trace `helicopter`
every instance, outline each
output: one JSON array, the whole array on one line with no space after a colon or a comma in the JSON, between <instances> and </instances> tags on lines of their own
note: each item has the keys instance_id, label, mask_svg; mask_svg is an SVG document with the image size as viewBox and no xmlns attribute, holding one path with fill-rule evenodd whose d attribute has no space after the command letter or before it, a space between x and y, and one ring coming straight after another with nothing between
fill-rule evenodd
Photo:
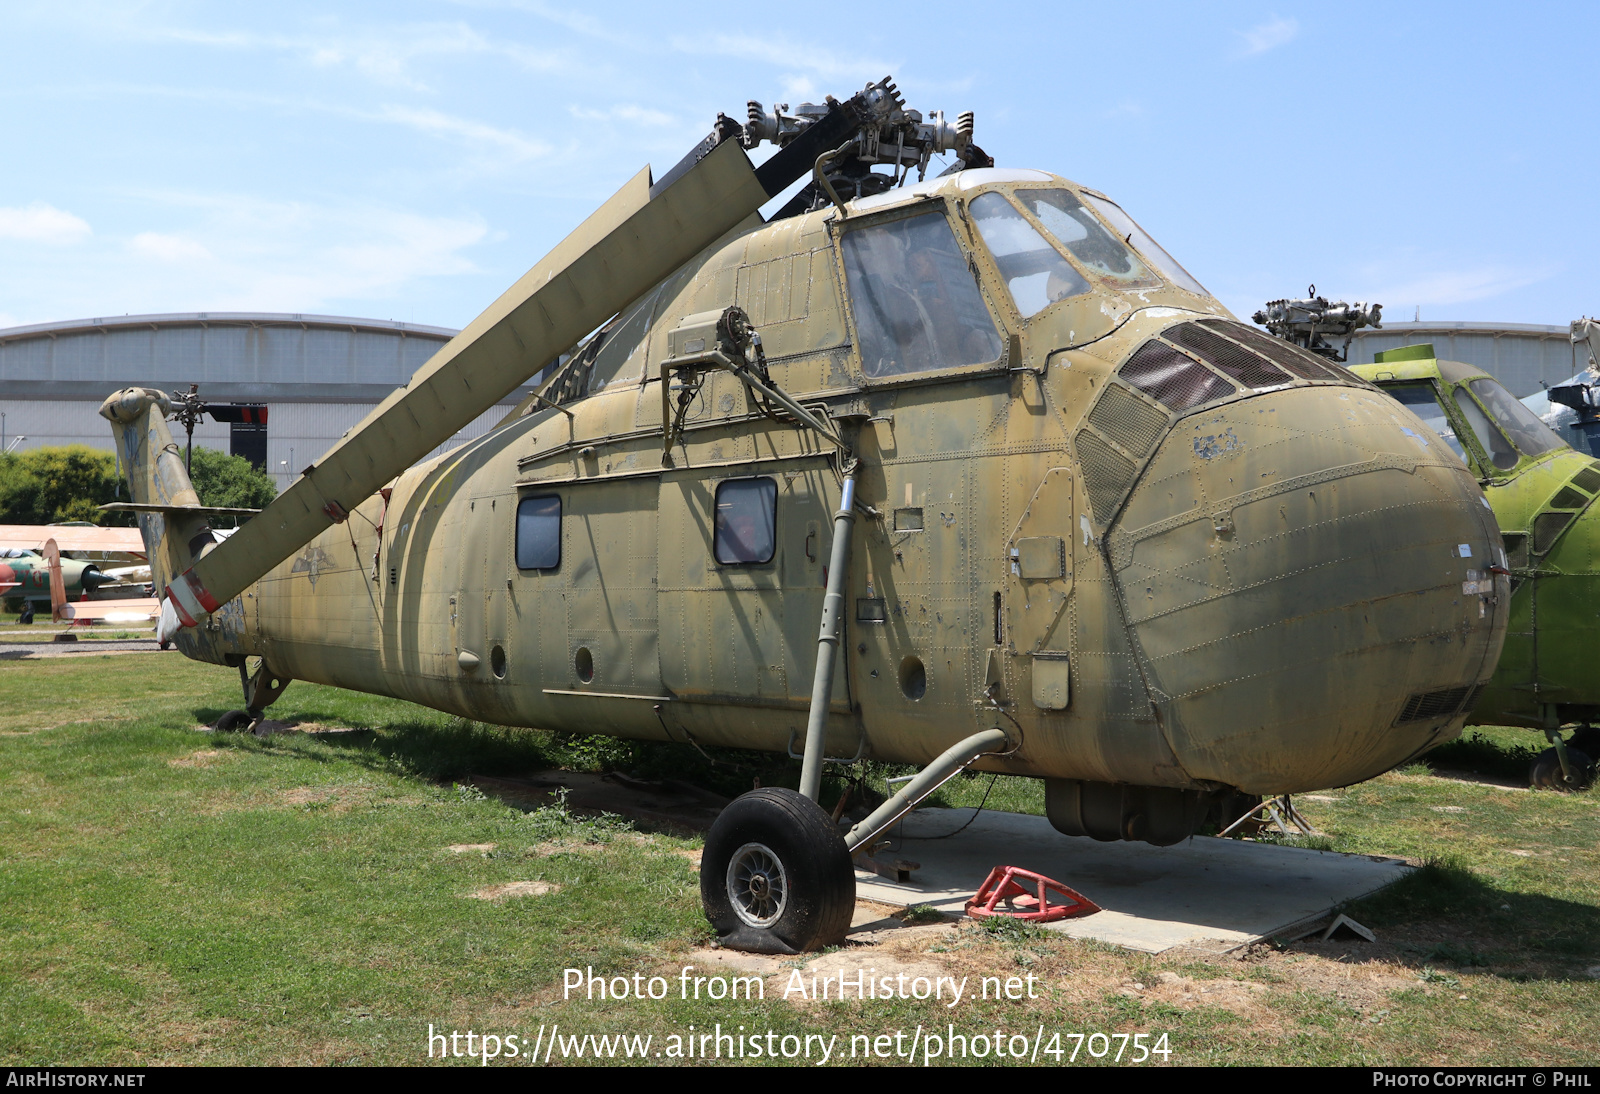
<instances>
[{"instance_id":1,"label":"helicopter","mask_svg":"<svg viewBox=\"0 0 1600 1094\"><path fill-rule=\"evenodd\" d=\"M841 101L748 108L743 125L728 117L659 181L644 169L236 534L218 543L166 425L173 402L159 390L127 388L104 402L163 599L157 635L193 658L238 669L245 702L216 728L245 729L295 678L382 694L497 724L784 752L801 760L800 789L758 788L732 801L706 836L701 902L724 945L776 954L813 950L842 940L854 903L852 856L870 856L893 821L955 773L973 769L1045 779L1048 820L1064 834L1169 845L1186 839L1226 795L1268 795L1361 782L1454 735L1500 655L1509 597L1494 520L1464 464L1419 440L1418 421L1366 381L1240 323L1109 196L1042 171L998 167L973 141L973 116L913 111L887 78ZM818 804L823 765L867 758L920 766L921 771L846 833ZM432 447L534 376L545 380L488 435L422 463ZM809 175L801 190L767 221L758 210ZM778 149L757 167L747 154L764 142Z\"/></svg>"},{"instance_id":2,"label":"helicopter","mask_svg":"<svg viewBox=\"0 0 1600 1094\"><path fill-rule=\"evenodd\" d=\"M1481 367L1439 359L1432 344L1423 343L1377 352L1371 364L1350 367L1419 417L1442 446L1472 470L1492 508L1502 536L1498 567L1509 571L1511 593L1506 644L1493 678L1474 698L1467 723L1512 726L1543 731L1551 746L1536 756L1530 767L1531 785L1571 791L1592 785L1600 752L1600 687L1590 666L1595 608L1600 601L1600 513L1591 506L1600 489L1600 461L1574 448ZM1308 299L1274 301L1253 318L1273 332L1332 360L1344 359L1321 335L1344 336L1347 353L1351 331L1381 318L1379 306L1331 304L1311 287ZM1547 399L1563 406L1587 406L1588 390L1574 381L1551 390ZM1574 343L1588 333L1574 322ZM1571 738L1562 739L1562 726L1575 725Z\"/></svg>"}]
</instances>

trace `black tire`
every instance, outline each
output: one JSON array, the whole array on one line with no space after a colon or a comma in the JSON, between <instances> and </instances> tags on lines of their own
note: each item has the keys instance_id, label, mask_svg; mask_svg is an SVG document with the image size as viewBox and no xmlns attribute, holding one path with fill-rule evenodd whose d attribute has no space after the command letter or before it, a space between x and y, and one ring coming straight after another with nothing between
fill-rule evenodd
<instances>
[{"instance_id":1,"label":"black tire","mask_svg":"<svg viewBox=\"0 0 1600 1094\"><path fill-rule=\"evenodd\" d=\"M1593 785L1595 777L1595 764L1585 752L1568 746L1566 750L1569 764L1573 770L1575 781L1570 783L1566 780L1555 749L1549 748L1539 754L1530 767L1529 783L1532 788L1571 792L1583 791Z\"/></svg>"},{"instance_id":2,"label":"black tire","mask_svg":"<svg viewBox=\"0 0 1600 1094\"><path fill-rule=\"evenodd\" d=\"M725 808L708 833L701 865L701 889L704 912L725 947L759 953L794 954L814 951L843 941L849 929L855 899L855 878L850 856L838 828L818 805L790 789L762 788L742 795Z\"/></svg>"},{"instance_id":3,"label":"black tire","mask_svg":"<svg viewBox=\"0 0 1600 1094\"><path fill-rule=\"evenodd\" d=\"M1573 732L1572 736L1567 740L1566 745L1568 749L1576 749L1591 757L1600 756L1600 728L1590 725L1583 725Z\"/></svg>"},{"instance_id":4,"label":"black tire","mask_svg":"<svg viewBox=\"0 0 1600 1094\"><path fill-rule=\"evenodd\" d=\"M220 717L214 727L216 732L241 732L249 729L253 720L249 712L242 710L230 710Z\"/></svg>"},{"instance_id":5,"label":"black tire","mask_svg":"<svg viewBox=\"0 0 1600 1094\"><path fill-rule=\"evenodd\" d=\"M31 625L34 621L34 609L31 601L24 601L24 606L22 610L19 614L18 625Z\"/></svg>"}]
</instances>

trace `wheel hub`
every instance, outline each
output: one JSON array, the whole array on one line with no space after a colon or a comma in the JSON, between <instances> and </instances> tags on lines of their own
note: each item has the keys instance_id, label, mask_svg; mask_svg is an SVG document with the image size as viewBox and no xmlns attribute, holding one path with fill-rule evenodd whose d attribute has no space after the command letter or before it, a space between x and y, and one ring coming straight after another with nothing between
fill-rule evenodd
<instances>
[{"instance_id":1,"label":"wheel hub","mask_svg":"<svg viewBox=\"0 0 1600 1094\"><path fill-rule=\"evenodd\" d=\"M726 892L733 909L741 921L749 926L760 929L769 927L780 919L787 905L788 881L783 864L772 850L763 844L751 842L741 846L733 855L726 874Z\"/></svg>"}]
</instances>

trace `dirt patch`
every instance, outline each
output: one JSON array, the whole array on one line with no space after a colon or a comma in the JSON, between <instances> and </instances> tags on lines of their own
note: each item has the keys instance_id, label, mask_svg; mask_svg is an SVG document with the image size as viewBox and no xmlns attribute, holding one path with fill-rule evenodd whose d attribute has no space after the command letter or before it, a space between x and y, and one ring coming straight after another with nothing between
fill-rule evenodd
<instances>
[{"instance_id":1,"label":"dirt patch","mask_svg":"<svg viewBox=\"0 0 1600 1094\"><path fill-rule=\"evenodd\" d=\"M1123 978L1117 993L1132 998L1165 1003L1183 1009L1205 1006L1219 1007L1242 1017L1258 1017L1267 1003L1265 998L1272 990L1269 985L1257 982L1222 978L1196 980L1172 971L1160 971L1147 982Z\"/></svg>"},{"instance_id":2,"label":"dirt patch","mask_svg":"<svg viewBox=\"0 0 1600 1094\"><path fill-rule=\"evenodd\" d=\"M253 727L240 725L238 732L253 732L262 737L288 733L323 734L333 734L361 732L365 730L339 726L331 726L313 722L283 721L264 719ZM201 724L192 728L199 732L215 732L216 728L214 724Z\"/></svg>"},{"instance_id":3,"label":"dirt patch","mask_svg":"<svg viewBox=\"0 0 1600 1094\"><path fill-rule=\"evenodd\" d=\"M347 785L327 787L300 787L282 791L275 795L276 802L281 805L299 807L326 807L330 813L342 814L358 806L370 803L375 796L374 787L362 785Z\"/></svg>"},{"instance_id":4,"label":"dirt patch","mask_svg":"<svg viewBox=\"0 0 1600 1094\"><path fill-rule=\"evenodd\" d=\"M486 855L496 849L497 843L477 843L473 844L456 844L448 845L446 849L455 854L481 853Z\"/></svg>"},{"instance_id":5,"label":"dirt patch","mask_svg":"<svg viewBox=\"0 0 1600 1094\"><path fill-rule=\"evenodd\" d=\"M217 766L225 754L219 750L198 750L185 757L172 758L168 762L169 766L177 768L201 768Z\"/></svg>"},{"instance_id":6,"label":"dirt patch","mask_svg":"<svg viewBox=\"0 0 1600 1094\"><path fill-rule=\"evenodd\" d=\"M497 901L511 898L529 896L540 896L559 891L560 885L543 881L516 881L485 887L467 895L473 899Z\"/></svg>"}]
</instances>

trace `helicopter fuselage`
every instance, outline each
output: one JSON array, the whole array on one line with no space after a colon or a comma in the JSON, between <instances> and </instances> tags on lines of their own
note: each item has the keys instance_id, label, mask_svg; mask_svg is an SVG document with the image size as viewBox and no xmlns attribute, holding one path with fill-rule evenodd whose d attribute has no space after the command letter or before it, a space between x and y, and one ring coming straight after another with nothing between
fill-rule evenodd
<instances>
[{"instance_id":1,"label":"helicopter fuselage","mask_svg":"<svg viewBox=\"0 0 1600 1094\"><path fill-rule=\"evenodd\" d=\"M189 656L228 664L259 655L281 676L394 696L496 724L798 752L804 736L842 467L841 449L768 406L733 372L661 369L685 351L684 320L737 305L759 334L770 381L836 428L860 470L845 627L827 727L826 754L920 764L982 728L1004 728L1015 747L976 766L1049 779L1056 826L1101 838L1148 838L1137 817L1166 808L1138 795L1275 794L1359 782L1453 736L1500 655L1510 598L1504 577L1489 573L1500 535L1468 469L1416 437L1417 420L1359 377L1241 325L1103 196L1042 172L979 169L728 234L566 356L545 388L488 435L411 470L177 641ZM190 561L170 557L163 582Z\"/></svg>"}]
</instances>

